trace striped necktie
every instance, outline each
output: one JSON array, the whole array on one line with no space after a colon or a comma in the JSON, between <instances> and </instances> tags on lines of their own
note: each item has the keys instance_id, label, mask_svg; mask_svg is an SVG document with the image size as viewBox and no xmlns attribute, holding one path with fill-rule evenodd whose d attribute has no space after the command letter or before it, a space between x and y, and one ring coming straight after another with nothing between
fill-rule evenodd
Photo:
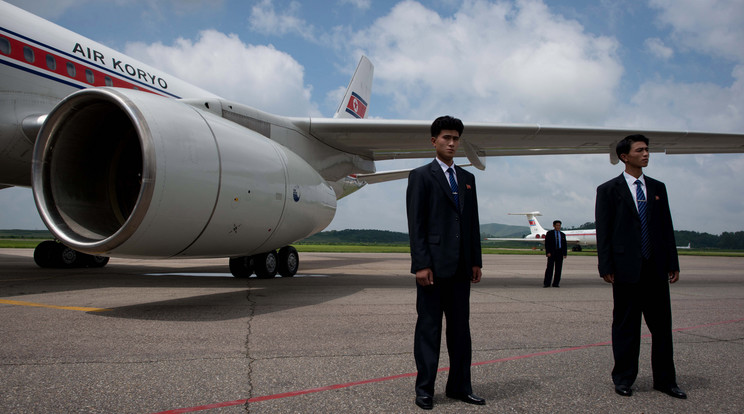
<instances>
[{"instance_id":1,"label":"striped necktie","mask_svg":"<svg viewBox=\"0 0 744 414\"><path fill-rule=\"evenodd\" d=\"M447 170L449 177L449 181L454 200L457 206L459 206L458 187L457 183L454 176L454 172L452 168L451 167L447 169Z\"/></svg>"},{"instance_id":2,"label":"striped necktie","mask_svg":"<svg viewBox=\"0 0 744 414\"><path fill-rule=\"evenodd\" d=\"M647 211L647 204L645 195L642 186L642 182L639 180L635 180L636 187L636 195L638 206L638 210L641 223L641 245L643 257L647 259L650 258L650 237L648 228Z\"/></svg>"}]
</instances>

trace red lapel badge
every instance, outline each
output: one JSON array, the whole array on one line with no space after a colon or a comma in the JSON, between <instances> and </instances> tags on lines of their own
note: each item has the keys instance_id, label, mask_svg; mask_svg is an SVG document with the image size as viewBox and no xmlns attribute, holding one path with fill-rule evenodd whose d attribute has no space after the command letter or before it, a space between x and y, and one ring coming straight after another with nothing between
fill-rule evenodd
<instances>
[{"instance_id":1,"label":"red lapel badge","mask_svg":"<svg viewBox=\"0 0 744 414\"><path fill-rule=\"evenodd\" d=\"M469 191L471 188L472 187L468 184L466 184L466 187Z\"/></svg>"}]
</instances>

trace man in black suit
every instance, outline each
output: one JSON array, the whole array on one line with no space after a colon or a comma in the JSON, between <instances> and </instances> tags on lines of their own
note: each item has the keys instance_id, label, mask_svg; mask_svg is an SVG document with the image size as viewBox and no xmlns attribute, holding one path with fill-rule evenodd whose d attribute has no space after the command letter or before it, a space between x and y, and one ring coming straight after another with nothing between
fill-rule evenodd
<instances>
[{"instance_id":1,"label":"man in black suit","mask_svg":"<svg viewBox=\"0 0 744 414\"><path fill-rule=\"evenodd\" d=\"M612 330L612 345L615 364L611 374L616 392L624 396L632 396L632 385L637 376L641 336L641 315L645 317L646 323L652 335L652 367L654 388L676 398L686 398L686 394L677 386L673 355L672 324L669 285L679 280L679 265L667 193L664 183L643 175L642 169L648 165L649 156L648 139L642 135L630 135L616 145L616 153L625 165L624 173L598 187L595 210L597 233L599 274L607 283L612 283L614 304Z\"/></svg>"},{"instance_id":2,"label":"man in black suit","mask_svg":"<svg viewBox=\"0 0 744 414\"><path fill-rule=\"evenodd\" d=\"M554 230L546 232L545 241L545 248L547 259L547 267L545 273L543 287L547 288L551 286L551 280L553 287L559 287L561 278L563 260L567 257L566 235L560 231L562 224L561 220L554 220L553 223ZM555 268L555 275L553 278L553 271Z\"/></svg>"},{"instance_id":3,"label":"man in black suit","mask_svg":"<svg viewBox=\"0 0 744 414\"><path fill-rule=\"evenodd\" d=\"M455 165L453 160L464 128L461 120L448 116L436 118L431 127L431 141L436 151L436 159L429 164L413 170L409 175L406 200L412 264L410 271L416 275L417 291L417 320L414 339L414 354L418 371L416 382L416 404L423 409L432 409L440 349L443 314L447 321L446 337L450 363L446 392L447 397L482 406L486 401L472 393L470 370L472 355L469 315L470 283L479 283L482 273L480 234L475 180L472 174Z\"/></svg>"}]
</instances>

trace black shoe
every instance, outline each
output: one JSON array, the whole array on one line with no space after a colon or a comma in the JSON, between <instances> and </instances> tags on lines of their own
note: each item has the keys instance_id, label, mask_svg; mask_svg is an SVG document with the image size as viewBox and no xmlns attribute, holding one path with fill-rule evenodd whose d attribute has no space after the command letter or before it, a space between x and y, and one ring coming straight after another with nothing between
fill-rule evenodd
<instances>
[{"instance_id":1,"label":"black shoe","mask_svg":"<svg viewBox=\"0 0 744 414\"><path fill-rule=\"evenodd\" d=\"M448 398L456 399L462 401L466 403L478 405L486 405L486 400L473 394L464 395L446 394Z\"/></svg>"},{"instance_id":2,"label":"black shoe","mask_svg":"<svg viewBox=\"0 0 744 414\"><path fill-rule=\"evenodd\" d=\"M551 286L549 285L543 285L543 288L548 288Z\"/></svg>"},{"instance_id":3,"label":"black shoe","mask_svg":"<svg viewBox=\"0 0 744 414\"><path fill-rule=\"evenodd\" d=\"M687 399L687 396L685 392L678 387L679 386L673 385L675 386L664 387L660 387L654 386L653 388L675 398L683 399Z\"/></svg>"},{"instance_id":4,"label":"black shoe","mask_svg":"<svg viewBox=\"0 0 744 414\"><path fill-rule=\"evenodd\" d=\"M416 405L425 410L429 410L433 409L433 397L427 396L416 396L415 403Z\"/></svg>"},{"instance_id":5,"label":"black shoe","mask_svg":"<svg viewBox=\"0 0 744 414\"><path fill-rule=\"evenodd\" d=\"M620 384L616 384L615 387L615 392L620 395L623 396L628 396L628 397L632 395L632 390L630 385Z\"/></svg>"}]
</instances>

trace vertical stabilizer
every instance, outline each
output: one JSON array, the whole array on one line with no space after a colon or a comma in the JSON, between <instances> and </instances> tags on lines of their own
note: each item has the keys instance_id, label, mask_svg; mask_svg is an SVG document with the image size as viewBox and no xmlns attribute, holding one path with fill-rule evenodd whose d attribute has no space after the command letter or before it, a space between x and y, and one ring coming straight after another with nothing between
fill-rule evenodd
<instances>
[{"instance_id":1,"label":"vertical stabilizer","mask_svg":"<svg viewBox=\"0 0 744 414\"><path fill-rule=\"evenodd\" d=\"M510 215L525 215L528 219L530 230L532 235L537 234L545 234L546 230L541 226L536 217L542 214L538 211L533 212L519 213L507 213Z\"/></svg>"},{"instance_id":2,"label":"vertical stabilizer","mask_svg":"<svg viewBox=\"0 0 744 414\"><path fill-rule=\"evenodd\" d=\"M365 118L370 100L371 94L371 88L374 68L371 62L366 56L362 56L354 74L350 82L343 99L333 118Z\"/></svg>"}]
</instances>

